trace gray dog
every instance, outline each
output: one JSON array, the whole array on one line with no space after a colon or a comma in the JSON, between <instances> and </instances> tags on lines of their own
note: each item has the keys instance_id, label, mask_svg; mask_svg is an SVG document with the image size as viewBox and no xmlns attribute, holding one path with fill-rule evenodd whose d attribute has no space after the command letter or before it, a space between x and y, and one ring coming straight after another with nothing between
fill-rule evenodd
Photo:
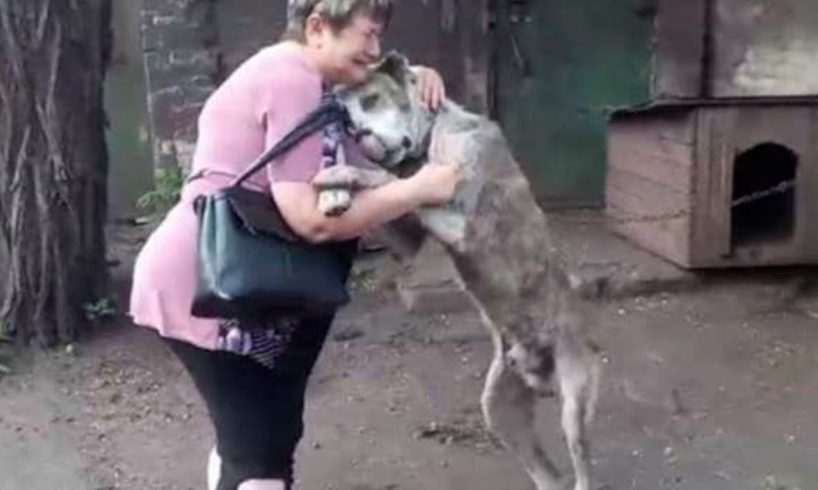
<instances>
[{"instance_id":1,"label":"gray dog","mask_svg":"<svg viewBox=\"0 0 818 490\"><path fill-rule=\"evenodd\" d=\"M417 82L404 57L393 53L386 57L367 84L338 92L350 112L354 132L365 155L380 167L372 171L343 165L322 170L313 182L321 191L320 205L326 214L339 214L349 205L349 191L381 185L397 176L406 175L425 163L427 156L454 144L460 151L459 164L464 165L464 180L451 205L424 209L413 213L422 228L446 246L493 339L494 355L480 400L487 426L519 457L538 490L564 490L567 486L541 446L535 430L535 409L538 398L557 394L561 402L561 423L575 472L574 490L590 490L590 462L586 433L595 402L599 372L598 351L582 334L573 292L553 271L546 219L533 197L526 179L515 162L499 127L485 118L468 112L448 100L436 114L424 108L412 87ZM390 233L399 238L405 229L393 227Z\"/></svg>"}]
</instances>

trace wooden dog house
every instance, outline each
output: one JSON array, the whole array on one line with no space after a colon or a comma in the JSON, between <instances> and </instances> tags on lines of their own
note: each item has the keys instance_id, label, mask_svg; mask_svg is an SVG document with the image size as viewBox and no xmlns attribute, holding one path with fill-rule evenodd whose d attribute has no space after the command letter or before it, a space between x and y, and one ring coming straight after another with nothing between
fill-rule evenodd
<instances>
[{"instance_id":1,"label":"wooden dog house","mask_svg":"<svg viewBox=\"0 0 818 490\"><path fill-rule=\"evenodd\" d=\"M691 268L804 264L818 264L818 97L774 97L770 98L724 98L659 102L614 112L609 123L606 207L614 230L637 244L682 266Z\"/></svg>"}]
</instances>

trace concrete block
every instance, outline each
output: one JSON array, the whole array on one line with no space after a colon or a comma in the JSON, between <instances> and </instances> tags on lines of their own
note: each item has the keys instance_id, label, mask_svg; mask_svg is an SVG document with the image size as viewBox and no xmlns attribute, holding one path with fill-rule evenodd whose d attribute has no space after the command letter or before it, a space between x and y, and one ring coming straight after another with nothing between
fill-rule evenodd
<instances>
[{"instance_id":1,"label":"concrete block","mask_svg":"<svg viewBox=\"0 0 818 490\"><path fill-rule=\"evenodd\" d=\"M448 254L440 244L433 240L427 240L414 260L407 268L407 272L397 280L397 290L404 305L408 310L416 313L433 314L462 312L474 308L469 296L465 291L452 261Z\"/></svg>"}]
</instances>

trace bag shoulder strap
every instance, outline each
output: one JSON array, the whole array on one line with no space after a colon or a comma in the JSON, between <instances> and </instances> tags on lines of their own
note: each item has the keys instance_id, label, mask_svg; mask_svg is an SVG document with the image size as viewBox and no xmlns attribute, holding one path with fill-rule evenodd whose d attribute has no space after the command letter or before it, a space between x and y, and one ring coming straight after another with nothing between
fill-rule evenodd
<instances>
[{"instance_id":1,"label":"bag shoulder strap","mask_svg":"<svg viewBox=\"0 0 818 490\"><path fill-rule=\"evenodd\" d=\"M319 107L306 116L296 127L287 134L275 145L263 154L231 183L231 187L241 186L244 182L266 166L270 161L286 153L305 138L315 133L329 124L340 121L346 123L349 119L345 108L334 98L327 98Z\"/></svg>"}]
</instances>

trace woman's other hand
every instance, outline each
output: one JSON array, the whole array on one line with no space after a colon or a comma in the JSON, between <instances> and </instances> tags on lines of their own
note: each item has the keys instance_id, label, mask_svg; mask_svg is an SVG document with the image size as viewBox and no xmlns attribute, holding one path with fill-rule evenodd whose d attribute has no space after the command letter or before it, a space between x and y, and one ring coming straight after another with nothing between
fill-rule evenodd
<instances>
[{"instance_id":1,"label":"woman's other hand","mask_svg":"<svg viewBox=\"0 0 818 490\"><path fill-rule=\"evenodd\" d=\"M469 144L469 135L461 133L454 133L438 130L433 133L428 154L429 162L420 169L412 178L420 181L421 188L418 190L423 204L432 205L445 203L453 198L459 183L463 177Z\"/></svg>"},{"instance_id":2,"label":"woman's other hand","mask_svg":"<svg viewBox=\"0 0 818 490\"><path fill-rule=\"evenodd\" d=\"M429 110L436 111L446 98L446 91L444 81L439 72L434 69L423 66L413 66L412 70L418 78L417 85L417 89L420 95L421 101Z\"/></svg>"},{"instance_id":3,"label":"woman's other hand","mask_svg":"<svg viewBox=\"0 0 818 490\"><path fill-rule=\"evenodd\" d=\"M462 178L462 171L460 165L453 165L430 162L419 169L410 179L415 185L415 194L422 205L437 205L445 203L453 199L458 185Z\"/></svg>"}]
</instances>

